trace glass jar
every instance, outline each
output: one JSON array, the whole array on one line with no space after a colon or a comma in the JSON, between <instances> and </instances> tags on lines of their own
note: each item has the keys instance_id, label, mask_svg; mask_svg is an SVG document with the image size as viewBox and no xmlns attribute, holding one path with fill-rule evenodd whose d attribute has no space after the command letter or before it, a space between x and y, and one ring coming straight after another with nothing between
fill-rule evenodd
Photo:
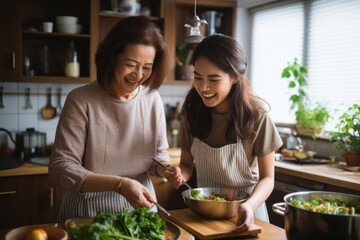
<instances>
[{"instance_id":1,"label":"glass jar","mask_svg":"<svg viewBox=\"0 0 360 240\"><path fill-rule=\"evenodd\" d=\"M80 75L80 65L78 61L78 53L74 45L74 41L72 40L71 40L68 47L66 51L65 58L65 76L68 77L79 77Z\"/></svg>"}]
</instances>

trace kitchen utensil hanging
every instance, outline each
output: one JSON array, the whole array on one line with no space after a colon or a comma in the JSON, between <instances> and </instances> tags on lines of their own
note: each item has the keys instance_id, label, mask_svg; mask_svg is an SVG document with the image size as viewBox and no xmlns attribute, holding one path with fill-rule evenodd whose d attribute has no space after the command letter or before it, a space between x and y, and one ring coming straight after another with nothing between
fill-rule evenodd
<instances>
[{"instance_id":1,"label":"kitchen utensil hanging","mask_svg":"<svg viewBox=\"0 0 360 240\"><path fill-rule=\"evenodd\" d=\"M62 89L61 88L57 88L57 100L56 115L59 116L60 116L61 112L62 112L61 99L61 93Z\"/></svg>"},{"instance_id":2,"label":"kitchen utensil hanging","mask_svg":"<svg viewBox=\"0 0 360 240\"><path fill-rule=\"evenodd\" d=\"M25 91L25 102L24 109L31 109L32 107L32 105L30 99L30 88L26 88Z\"/></svg>"},{"instance_id":3,"label":"kitchen utensil hanging","mask_svg":"<svg viewBox=\"0 0 360 240\"><path fill-rule=\"evenodd\" d=\"M42 117L45 119L52 119L56 117L56 108L51 105L51 88L48 88L47 91L47 103L45 107L43 108L42 109L41 114L42 112Z\"/></svg>"}]
</instances>

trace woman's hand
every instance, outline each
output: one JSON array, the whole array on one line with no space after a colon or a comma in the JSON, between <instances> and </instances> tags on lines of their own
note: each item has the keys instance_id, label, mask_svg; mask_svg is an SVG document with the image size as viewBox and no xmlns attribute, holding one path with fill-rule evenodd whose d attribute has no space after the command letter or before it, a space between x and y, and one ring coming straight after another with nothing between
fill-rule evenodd
<instances>
[{"instance_id":1,"label":"woman's hand","mask_svg":"<svg viewBox=\"0 0 360 240\"><path fill-rule=\"evenodd\" d=\"M238 219L236 223L235 230L236 231L241 232L248 231L253 223L254 223L254 213L252 207L247 203L245 202L241 204L238 211Z\"/></svg>"},{"instance_id":2,"label":"woman's hand","mask_svg":"<svg viewBox=\"0 0 360 240\"><path fill-rule=\"evenodd\" d=\"M168 168L172 171L165 170L163 173L163 176L168 179L169 183L175 188L177 189L186 182L185 178L183 177L181 173L181 169L177 166L172 166Z\"/></svg>"},{"instance_id":3,"label":"woman's hand","mask_svg":"<svg viewBox=\"0 0 360 240\"><path fill-rule=\"evenodd\" d=\"M147 209L151 209L156 201L146 187L141 184L137 181L129 178L123 178L122 180L121 187L119 191L120 194L124 196L129 203L135 208L146 207Z\"/></svg>"}]
</instances>

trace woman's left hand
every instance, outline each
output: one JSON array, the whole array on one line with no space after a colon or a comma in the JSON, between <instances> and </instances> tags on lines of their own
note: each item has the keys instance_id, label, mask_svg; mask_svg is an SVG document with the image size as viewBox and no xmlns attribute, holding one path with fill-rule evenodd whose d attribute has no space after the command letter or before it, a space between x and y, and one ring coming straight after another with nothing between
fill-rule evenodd
<instances>
[{"instance_id":1,"label":"woman's left hand","mask_svg":"<svg viewBox=\"0 0 360 240\"><path fill-rule=\"evenodd\" d=\"M247 203L245 202L241 204L238 211L238 219L236 223L235 230L235 231L242 232L248 231L253 223L254 223L254 213L252 207Z\"/></svg>"}]
</instances>

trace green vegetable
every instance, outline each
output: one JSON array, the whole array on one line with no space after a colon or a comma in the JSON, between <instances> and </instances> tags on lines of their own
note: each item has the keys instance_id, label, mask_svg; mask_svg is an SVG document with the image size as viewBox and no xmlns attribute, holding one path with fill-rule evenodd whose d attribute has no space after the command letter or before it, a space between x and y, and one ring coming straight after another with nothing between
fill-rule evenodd
<instances>
[{"instance_id":1,"label":"green vegetable","mask_svg":"<svg viewBox=\"0 0 360 240\"><path fill-rule=\"evenodd\" d=\"M355 206L351 204L347 204L343 202L336 199L316 199L318 200L313 199L309 201L306 201L297 197L291 201L291 204L296 207L306 210L310 211L323 213L337 215L352 215L350 216L360 215L360 203L356 206Z\"/></svg>"},{"instance_id":2,"label":"green vegetable","mask_svg":"<svg viewBox=\"0 0 360 240\"><path fill-rule=\"evenodd\" d=\"M200 190L193 190L195 189L191 190L191 196L194 196L192 197L197 198L200 192Z\"/></svg>"},{"instance_id":3,"label":"green vegetable","mask_svg":"<svg viewBox=\"0 0 360 240\"><path fill-rule=\"evenodd\" d=\"M189 198L193 197L193 199L204 201L222 202L229 201L238 201L242 199L240 197L236 197L236 199L232 199L230 198L225 194L220 194L216 192L212 192L211 195L207 196L203 196L200 194L200 190L193 190L195 189L191 190L191 197Z\"/></svg>"},{"instance_id":4,"label":"green vegetable","mask_svg":"<svg viewBox=\"0 0 360 240\"><path fill-rule=\"evenodd\" d=\"M156 240L162 240L164 239L166 224L156 213L150 212L145 208L139 208L132 212L127 209L122 213L111 214L106 212L99 212L92 223L87 225L82 226L71 229L69 236L69 240L111 240L115 239L124 240L137 240L141 239Z\"/></svg>"}]
</instances>

